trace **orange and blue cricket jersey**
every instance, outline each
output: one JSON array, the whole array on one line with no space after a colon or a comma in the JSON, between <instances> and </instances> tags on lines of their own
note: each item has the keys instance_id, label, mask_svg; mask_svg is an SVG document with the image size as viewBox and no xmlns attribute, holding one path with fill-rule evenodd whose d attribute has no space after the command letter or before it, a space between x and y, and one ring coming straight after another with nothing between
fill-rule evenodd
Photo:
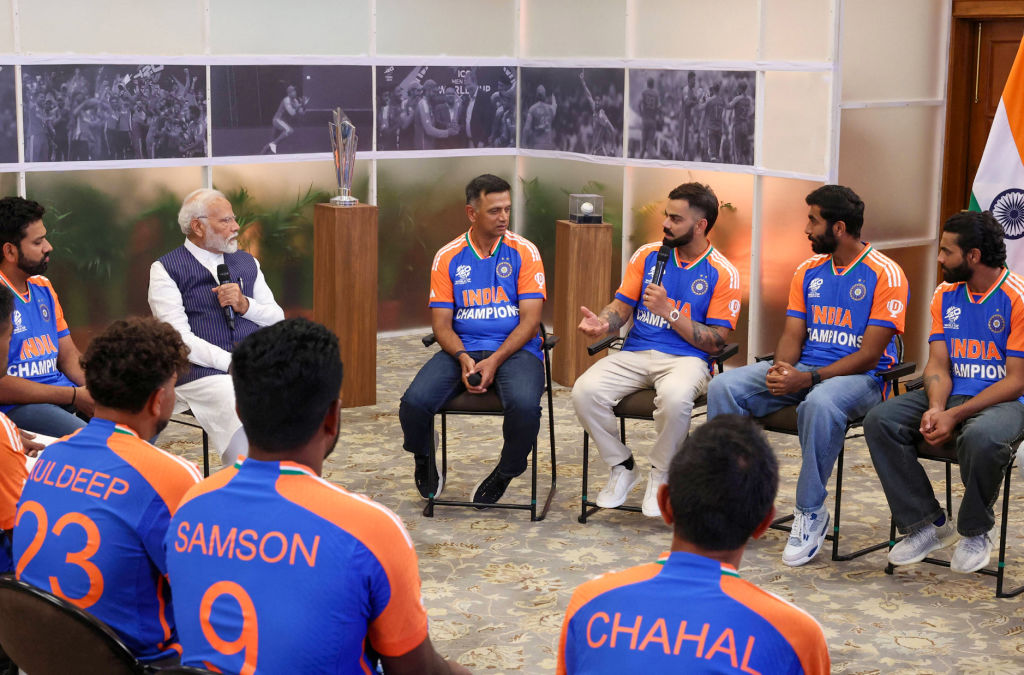
<instances>
[{"instance_id":1,"label":"orange and blue cricket jersey","mask_svg":"<svg viewBox=\"0 0 1024 675\"><path fill-rule=\"evenodd\" d=\"M734 329L741 306L740 278L736 268L719 252L709 244L705 251L692 262L681 261L677 247L666 265L661 284L669 298L682 315L704 324ZM711 363L709 355L688 342L672 328L667 321L648 310L641 300L648 284L652 281L661 242L651 242L639 248L630 259L622 283L615 294L616 298L634 308L634 324L622 348L626 351L654 350L668 354L699 357Z\"/></svg>"},{"instance_id":2,"label":"orange and blue cricket jersey","mask_svg":"<svg viewBox=\"0 0 1024 675\"><path fill-rule=\"evenodd\" d=\"M536 246L523 237L507 231L490 252L478 251L470 237L471 230L441 248L435 256L431 269L429 307L453 309L452 326L467 351L496 351L519 323L519 301L526 299L546 299L546 289L543 262ZM527 343L523 348L542 360L540 336Z\"/></svg>"},{"instance_id":3,"label":"orange and blue cricket jersey","mask_svg":"<svg viewBox=\"0 0 1024 675\"><path fill-rule=\"evenodd\" d=\"M0 272L0 280L11 292L15 298L12 320L12 333L9 350L7 374L49 385L72 387L76 385L58 369L58 341L70 332L56 293L48 279L39 275L27 279L28 290L26 294L18 293L6 277ZM0 412L9 412L15 405L2 405Z\"/></svg>"},{"instance_id":4,"label":"orange and blue cricket jersey","mask_svg":"<svg viewBox=\"0 0 1024 675\"><path fill-rule=\"evenodd\" d=\"M131 428L95 416L87 426L49 446L34 464L18 505L13 544L16 577L74 603L111 627L142 662L167 658L180 651L172 616L163 543L173 511L188 489L196 484L201 476L195 465L146 443Z\"/></svg>"},{"instance_id":5,"label":"orange and blue cricket jersey","mask_svg":"<svg viewBox=\"0 0 1024 675\"><path fill-rule=\"evenodd\" d=\"M5 532L13 529L17 508L17 503L20 496L27 476L26 457L18 428L14 424L6 415L0 412L0 573L13 571L13 559L11 555L11 541Z\"/></svg>"},{"instance_id":6,"label":"orange and blue cricket jersey","mask_svg":"<svg viewBox=\"0 0 1024 675\"><path fill-rule=\"evenodd\" d=\"M992 384L1006 378L1006 357L1024 358L1024 278L1005 268L992 287L982 293L972 293L965 282L939 284L934 293L931 306L932 324L928 342L945 341L950 360L952 385L951 395L974 396ZM1024 396L1017 399L1024 404Z\"/></svg>"},{"instance_id":7,"label":"orange and blue cricket jersey","mask_svg":"<svg viewBox=\"0 0 1024 675\"><path fill-rule=\"evenodd\" d=\"M417 558L410 538L398 517L382 505L329 483L302 464L247 459L206 479L187 494L173 519L165 543L176 618L185 664L231 673L375 673L371 649L384 656L403 656L427 638L427 616L421 600Z\"/></svg>"},{"instance_id":8,"label":"orange and blue cricket jersey","mask_svg":"<svg viewBox=\"0 0 1024 675\"><path fill-rule=\"evenodd\" d=\"M570 601L562 627L557 669L558 675L680 672L815 675L830 672L830 658L822 631L815 619L802 610L740 578L738 572L729 565L691 553L675 552L663 555L658 562L604 575L577 587Z\"/></svg>"},{"instance_id":9,"label":"orange and blue cricket jersey","mask_svg":"<svg viewBox=\"0 0 1024 675\"><path fill-rule=\"evenodd\" d=\"M866 243L853 261L845 267L837 267L831 255L816 255L803 262L797 269L791 283L787 315L803 319L806 324L807 337L803 345L800 362L815 367L828 365L859 350L867 326L879 326L895 330L898 335L904 332L907 306L909 299L909 284L903 271L897 263ZM898 362L898 349L895 334L886 347L875 369L871 369L885 399L891 394L891 385L877 376L876 371L887 369Z\"/></svg>"}]
</instances>

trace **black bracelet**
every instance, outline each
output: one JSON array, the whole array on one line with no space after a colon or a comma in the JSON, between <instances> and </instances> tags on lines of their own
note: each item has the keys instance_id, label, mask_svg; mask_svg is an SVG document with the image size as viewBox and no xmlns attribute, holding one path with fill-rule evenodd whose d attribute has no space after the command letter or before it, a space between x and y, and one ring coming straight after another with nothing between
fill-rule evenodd
<instances>
[{"instance_id":1,"label":"black bracelet","mask_svg":"<svg viewBox=\"0 0 1024 675\"><path fill-rule=\"evenodd\" d=\"M72 387L73 391L73 396L70 405L74 406L77 398L77 387Z\"/></svg>"},{"instance_id":2,"label":"black bracelet","mask_svg":"<svg viewBox=\"0 0 1024 675\"><path fill-rule=\"evenodd\" d=\"M457 359L462 354L467 354L469 353L465 350L459 350L452 356Z\"/></svg>"}]
</instances>

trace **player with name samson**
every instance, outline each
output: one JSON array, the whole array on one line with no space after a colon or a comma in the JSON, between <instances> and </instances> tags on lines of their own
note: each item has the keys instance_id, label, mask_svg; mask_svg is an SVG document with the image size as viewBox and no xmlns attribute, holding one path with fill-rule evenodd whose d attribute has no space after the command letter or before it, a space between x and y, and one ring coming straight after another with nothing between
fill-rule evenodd
<instances>
[{"instance_id":1,"label":"player with name samson","mask_svg":"<svg viewBox=\"0 0 1024 675\"><path fill-rule=\"evenodd\" d=\"M820 552L831 518L825 503L827 482L844 442L848 420L858 418L892 394L891 387L876 372L898 363L896 335L904 330L909 290L906 276L898 264L860 239L865 205L849 187L828 184L810 193L805 200L809 208L805 231L815 255L799 265L792 279L784 329L776 348L773 363L765 361L730 370L714 378L708 388L708 419L724 414L742 414L762 417L788 406L797 405L797 422L802 461L797 483L793 526L783 553L783 562L791 567L806 564Z\"/></svg>"},{"instance_id":2,"label":"player with name samson","mask_svg":"<svg viewBox=\"0 0 1024 675\"><path fill-rule=\"evenodd\" d=\"M988 566L993 545L989 534L995 522L992 506L1013 456L1012 442L1024 429L1024 279L1007 268L1003 228L989 212L961 212L946 220L940 240L938 259L944 279L932 295L928 361L924 371L923 388L898 396L873 409L865 419L864 430L871 456L898 529L907 535L891 549L887 557L894 566L919 562L933 551L951 544L959 532L961 536L949 564L952 571L970 573ZM930 480L917 457L916 445L922 441L936 446L954 439L964 491L955 524L936 500Z\"/></svg>"}]
</instances>

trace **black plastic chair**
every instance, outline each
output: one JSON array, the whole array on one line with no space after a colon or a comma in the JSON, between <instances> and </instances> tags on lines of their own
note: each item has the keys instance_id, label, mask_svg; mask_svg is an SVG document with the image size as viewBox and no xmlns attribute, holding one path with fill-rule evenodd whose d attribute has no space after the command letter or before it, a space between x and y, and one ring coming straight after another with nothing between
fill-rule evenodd
<instances>
[{"instance_id":1,"label":"black plastic chair","mask_svg":"<svg viewBox=\"0 0 1024 675\"><path fill-rule=\"evenodd\" d=\"M72 672L78 675L141 675L151 671L135 658L118 636L107 626L78 607L45 591L18 580L11 574L0 575L0 644L14 663L30 675L65 675Z\"/></svg>"},{"instance_id":2,"label":"black plastic chair","mask_svg":"<svg viewBox=\"0 0 1024 675\"><path fill-rule=\"evenodd\" d=\"M187 409L181 413L172 415L171 421L188 427L200 429L202 433L203 453L203 473L204 477L210 476L209 461L209 440L207 432L198 422L190 409Z\"/></svg>"},{"instance_id":3,"label":"black plastic chair","mask_svg":"<svg viewBox=\"0 0 1024 675\"><path fill-rule=\"evenodd\" d=\"M1011 442L1011 455L1003 478L1001 522L1000 528L998 561L995 569L984 568L975 573L996 577L996 598L1014 597L1024 592L1024 584L1004 592L1004 582L1006 539L1008 525L1009 495L1012 472L1017 452L1024 439L1024 430ZM947 516L952 513L952 465L959 465L955 444L956 436L941 446L933 446L923 442L917 445L917 457L921 459L942 462L945 466L946 510ZM888 544L889 550L904 537L897 537L896 522L890 518L890 540ZM921 561L945 567L950 567L950 561L927 557ZM906 385L907 392L923 387L923 379L917 378ZM893 575L895 565L888 563L885 569L886 574Z\"/></svg>"},{"instance_id":4,"label":"black plastic chair","mask_svg":"<svg viewBox=\"0 0 1024 675\"><path fill-rule=\"evenodd\" d=\"M211 671L196 667L180 665L170 667L155 669L152 673L162 675L214 675L216 671Z\"/></svg>"},{"instance_id":5,"label":"black plastic chair","mask_svg":"<svg viewBox=\"0 0 1024 675\"><path fill-rule=\"evenodd\" d=\"M555 494L557 476L556 469L556 452L553 407L553 395L550 360L550 352L558 342L559 337L547 333L542 323L540 329L544 356L545 380L548 414L551 460L551 486L542 510L537 513L538 441L534 440L531 455L531 494L530 503L499 502L494 504L484 504L472 501L442 500L430 495L423 510L423 516L433 517L434 506L480 507L525 510L530 512L532 522L545 519ZM463 391L452 398L438 411L441 418L441 478L447 478L447 415L504 415L503 408L495 389L491 388L485 394L473 394ZM436 463L436 447L431 451L430 478L433 482ZM431 334L421 339L426 348L437 342L435 336Z\"/></svg>"},{"instance_id":6,"label":"black plastic chair","mask_svg":"<svg viewBox=\"0 0 1024 675\"><path fill-rule=\"evenodd\" d=\"M620 421L620 439L625 445L626 439L625 421L628 419L653 421L654 403L656 392L653 388L644 388L629 394L613 407L612 412ZM595 502L588 499L589 447L589 435L584 429L583 436L583 455L581 505L581 514L577 521L585 524L590 516L602 509ZM588 354L593 356L607 349L621 347L624 339L617 336L610 336L588 346ZM725 362L738 352L738 343L729 343L717 354L713 357L715 366L720 374L723 370ZM698 417L706 414L706 396L703 394L694 400L694 410L703 406L705 410L693 413L692 417ZM642 512L642 508L623 504L612 509L633 512Z\"/></svg>"},{"instance_id":7,"label":"black plastic chair","mask_svg":"<svg viewBox=\"0 0 1024 675\"><path fill-rule=\"evenodd\" d=\"M872 544L848 554L839 553L842 486L845 449L845 441L863 437L863 417L847 420L847 426L843 447L838 455L836 466L835 511L831 534L826 535L826 539L832 541L832 549L831 560L836 561L848 561L891 545L889 541ZM766 416L754 419L766 430L794 436L798 436L797 415L797 405L790 405ZM896 335L897 363L887 370L877 372L884 381L891 384L894 395L898 390L900 379L913 373L916 368L916 362L904 362L904 345L901 335ZM790 514L775 519L771 525L772 529L790 532L792 527L787 524L795 517ZM756 357L756 361L766 361L774 359L774 353Z\"/></svg>"}]
</instances>

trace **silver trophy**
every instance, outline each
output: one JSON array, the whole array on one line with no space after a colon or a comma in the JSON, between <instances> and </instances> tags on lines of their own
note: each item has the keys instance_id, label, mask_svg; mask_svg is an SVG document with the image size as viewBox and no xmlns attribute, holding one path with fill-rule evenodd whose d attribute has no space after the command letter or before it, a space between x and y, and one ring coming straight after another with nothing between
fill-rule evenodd
<instances>
[{"instance_id":1,"label":"silver trophy","mask_svg":"<svg viewBox=\"0 0 1024 675\"><path fill-rule=\"evenodd\" d=\"M332 111L332 119L329 123L329 130L338 186L338 194L330 199L330 204L338 206L350 206L358 204L358 199L351 195L351 189L358 138L355 127L339 106Z\"/></svg>"}]
</instances>

